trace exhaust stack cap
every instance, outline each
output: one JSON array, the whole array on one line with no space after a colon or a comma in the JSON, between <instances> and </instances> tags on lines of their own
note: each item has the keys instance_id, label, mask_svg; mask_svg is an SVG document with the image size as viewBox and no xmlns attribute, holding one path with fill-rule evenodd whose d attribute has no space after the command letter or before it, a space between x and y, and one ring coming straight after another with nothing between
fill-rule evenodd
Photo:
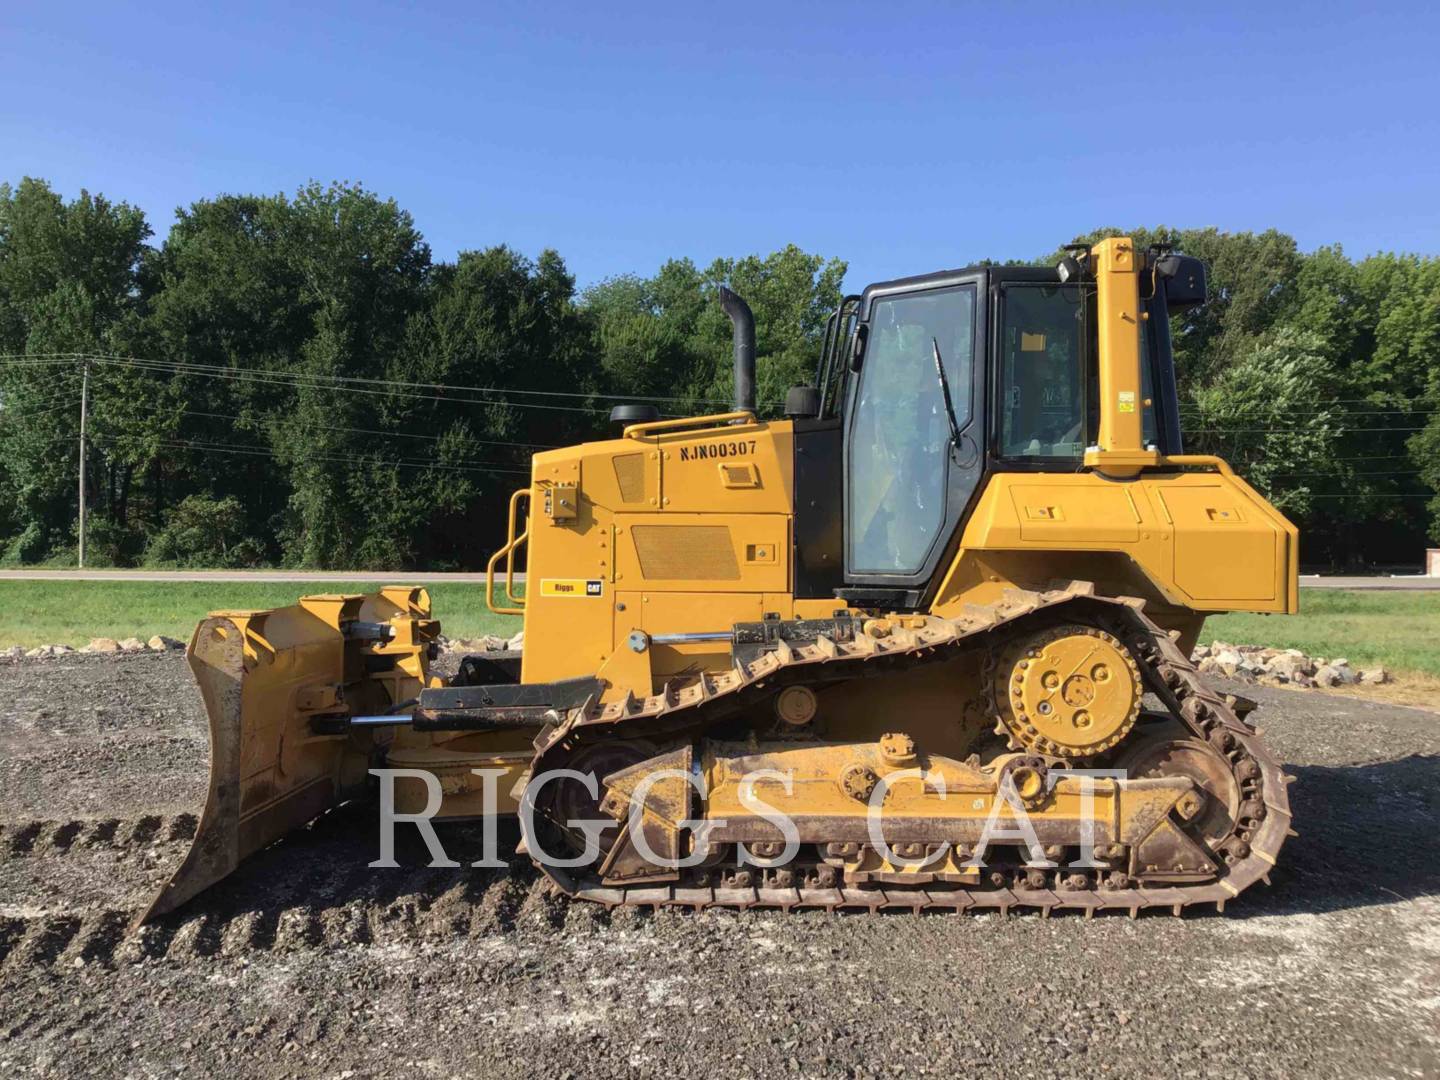
<instances>
[{"instance_id":1,"label":"exhaust stack cap","mask_svg":"<svg viewBox=\"0 0 1440 1080\"><path fill-rule=\"evenodd\" d=\"M817 387L806 385L791 386L787 393L784 410L785 416L792 419L817 417L820 412L820 395Z\"/></svg>"},{"instance_id":2,"label":"exhaust stack cap","mask_svg":"<svg viewBox=\"0 0 1440 1080\"><path fill-rule=\"evenodd\" d=\"M653 422L660 419L660 414L657 407L651 404L628 403L615 405L612 409L609 417L611 422L626 425Z\"/></svg>"}]
</instances>

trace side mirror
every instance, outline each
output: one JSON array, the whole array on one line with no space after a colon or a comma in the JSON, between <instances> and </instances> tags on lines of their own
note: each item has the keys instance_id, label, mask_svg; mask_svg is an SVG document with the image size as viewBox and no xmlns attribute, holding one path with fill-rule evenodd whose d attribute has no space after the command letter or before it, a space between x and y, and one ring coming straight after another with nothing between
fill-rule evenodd
<instances>
[{"instance_id":1,"label":"side mirror","mask_svg":"<svg viewBox=\"0 0 1440 1080\"><path fill-rule=\"evenodd\" d=\"M855 334L852 340L848 364L849 368L852 372L858 372L862 366L866 343L868 339L868 327L862 324L856 327Z\"/></svg>"},{"instance_id":2,"label":"side mirror","mask_svg":"<svg viewBox=\"0 0 1440 1080\"><path fill-rule=\"evenodd\" d=\"M1174 254L1164 254L1155 262L1155 272L1158 285L1164 288L1168 308L1172 313L1186 310L1203 304L1206 299L1206 268L1198 258Z\"/></svg>"}]
</instances>

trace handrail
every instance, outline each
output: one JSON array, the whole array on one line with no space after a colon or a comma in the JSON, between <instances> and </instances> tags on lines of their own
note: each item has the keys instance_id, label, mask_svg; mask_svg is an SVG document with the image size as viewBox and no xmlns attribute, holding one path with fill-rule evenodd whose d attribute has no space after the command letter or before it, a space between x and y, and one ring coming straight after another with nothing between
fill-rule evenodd
<instances>
[{"instance_id":1,"label":"handrail","mask_svg":"<svg viewBox=\"0 0 1440 1080\"><path fill-rule=\"evenodd\" d=\"M514 576L514 564L513 553L528 539L530 524L528 514L525 529L517 536L515 532L518 503L521 498L530 496L530 488L522 488L512 493L509 503L507 526L507 543L490 557L486 570L486 604L488 609L496 614L519 615L524 614L524 598L515 596L513 592ZM494 601L495 565L502 557L506 559L505 576L505 597L514 607L497 606Z\"/></svg>"},{"instance_id":2,"label":"handrail","mask_svg":"<svg viewBox=\"0 0 1440 1080\"><path fill-rule=\"evenodd\" d=\"M1117 470L1128 470L1128 475L1137 475L1143 469L1196 466L1212 468L1233 481L1241 479L1224 459L1214 455L1192 454L1164 455L1153 449L1129 451L1102 451L1096 448L1091 448L1085 452L1083 460L1086 466L1104 472L1109 468Z\"/></svg>"},{"instance_id":3,"label":"handrail","mask_svg":"<svg viewBox=\"0 0 1440 1080\"><path fill-rule=\"evenodd\" d=\"M514 575L514 561L513 554L529 537L529 515L527 511L526 526L506 557L506 575L505 594L507 599L516 606L523 608L525 604L524 597L518 597L513 593ZM508 509L507 536L515 535L515 529L518 516L518 505L521 498L529 499L531 491L527 488L512 493Z\"/></svg>"},{"instance_id":4,"label":"handrail","mask_svg":"<svg viewBox=\"0 0 1440 1080\"><path fill-rule=\"evenodd\" d=\"M1162 455L1159 460L1159 465L1194 466L1212 466L1219 472L1229 478L1238 479L1232 467L1222 458L1215 455L1199 454L1180 454L1178 455Z\"/></svg>"},{"instance_id":5,"label":"handrail","mask_svg":"<svg viewBox=\"0 0 1440 1080\"><path fill-rule=\"evenodd\" d=\"M691 427L709 425L738 421L756 422L756 415L746 409L719 414L648 422L626 426L623 431L623 438L640 438L650 433L685 429Z\"/></svg>"}]
</instances>

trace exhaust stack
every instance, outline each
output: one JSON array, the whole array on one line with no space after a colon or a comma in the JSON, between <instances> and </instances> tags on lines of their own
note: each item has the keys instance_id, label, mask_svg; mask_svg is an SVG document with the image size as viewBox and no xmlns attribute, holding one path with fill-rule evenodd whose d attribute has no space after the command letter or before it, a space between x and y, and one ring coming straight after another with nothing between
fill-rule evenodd
<instances>
[{"instance_id":1,"label":"exhaust stack","mask_svg":"<svg viewBox=\"0 0 1440 1080\"><path fill-rule=\"evenodd\" d=\"M755 327L753 314L748 304L736 293L722 285L719 289L720 304L732 323L733 331L734 366L734 410L754 413L756 409L756 380Z\"/></svg>"}]
</instances>

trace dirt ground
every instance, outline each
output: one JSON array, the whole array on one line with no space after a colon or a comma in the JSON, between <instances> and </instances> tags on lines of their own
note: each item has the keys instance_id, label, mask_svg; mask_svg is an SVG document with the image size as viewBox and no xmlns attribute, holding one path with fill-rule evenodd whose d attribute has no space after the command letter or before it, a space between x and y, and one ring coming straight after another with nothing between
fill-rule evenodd
<instances>
[{"instance_id":1,"label":"dirt ground","mask_svg":"<svg viewBox=\"0 0 1440 1080\"><path fill-rule=\"evenodd\" d=\"M254 858L236 875L166 921L129 935L125 924L182 854L205 788L205 725L183 661L177 654L0 662L0 1072L6 1075L212 1075L377 1076L818 1075L1419 1076L1440 1073L1440 714L1322 694L1236 686L1263 704L1257 719L1298 780L1290 792L1300 837L1287 844L1272 887L1248 892L1223 914L1059 916L606 912L555 898L521 859L506 870L426 869L422 846L402 847L400 870L368 870L376 845L372 809L347 807ZM441 834L455 859L479 850L473 828L450 825Z\"/></svg>"}]
</instances>

